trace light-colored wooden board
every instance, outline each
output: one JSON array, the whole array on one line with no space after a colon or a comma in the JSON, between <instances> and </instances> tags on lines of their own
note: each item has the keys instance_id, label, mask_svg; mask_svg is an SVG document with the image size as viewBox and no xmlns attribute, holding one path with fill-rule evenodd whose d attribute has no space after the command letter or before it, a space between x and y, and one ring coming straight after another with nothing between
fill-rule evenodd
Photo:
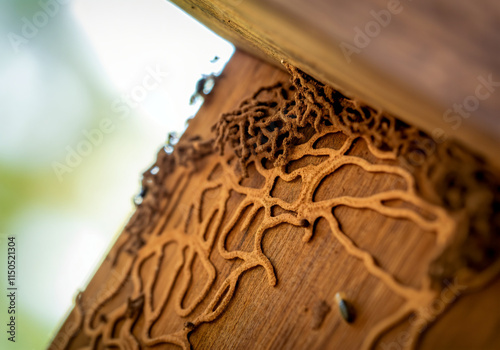
<instances>
[{"instance_id":1,"label":"light-colored wooden board","mask_svg":"<svg viewBox=\"0 0 500 350\"><path fill-rule=\"evenodd\" d=\"M396 1L399 5L392 5L394 0L331 1L321 0L171 0L177 5L216 32L245 50L276 63L283 59L302 69L307 73L354 98L363 100L373 107L380 108L440 138L442 134L459 140L494 164L500 165L498 153L500 149L500 45L500 4L494 0L477 2L448 0ZM373 35L367 45L346 59L341 47L342 43L354 44L357 27L366 33L366 25ZM377 22L371 12L388 11L389 7L396 9L385 26L380 25L378 34L375 26ZM447 111L465 103L470 103L471 112L464 110L464 117ZM480 82L481 77L495 82L488 92ZM481 99L473 100L477 94Z\"/></svg>"}]
</instances>

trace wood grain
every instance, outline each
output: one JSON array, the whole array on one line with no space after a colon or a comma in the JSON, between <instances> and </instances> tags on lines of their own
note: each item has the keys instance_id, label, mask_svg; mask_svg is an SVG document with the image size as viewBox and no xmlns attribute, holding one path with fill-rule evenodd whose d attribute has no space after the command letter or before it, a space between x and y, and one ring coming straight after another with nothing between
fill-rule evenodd
<instances>
[{"instance_id":1,"label":"wood grain","mask_svg":"<svg viewBox=\"0 0 500 350\"><path fill-rule=\"evenodd\" d=\"M323 0L300 1L296 0L171 0L177 5L216 32L245 50L279 64L280 59L289 62L351 97L363 100L373 107L382 109L438 137L456 138L494 164L499 165L500 125L498 114L500 103L498 87L500 80L500 44L498 37L500 22L500 5L494 0L477 2L446 0L400 1L398 6L388 5L395 1L375 0L354 1L344 0L329 1ZM341 47L342 43L354 44L356 26L365 32L367 24L375 20L371 12L387 11L389 7L397 9L385 26L379 26L379 31L372 29L373 37L366 37L369 41L367 45L346 59ZM472 112L462 111L464 117L446 110L468 102ZM478 77L489 78L495 82L489 93L481 86ZM489 97L474 101L474 96L478 93Z\"/></svg>"},{"instance_id":2,"label":"wood grain","mask_svg":"<svg viewBox=\"0 0 500 350\"><path fill-rule=\"evenodd\" d=\"M253 147L251 131L227 134L225 155L208 151L196 158L214 136L243 120L264 133L292 133L291 125L306 114L297 113L311 101L289 96L300 87L311 89L318 86L327 96L332 92L293 70L294 78L302 81L292 88L287 73L238 51L170 157L160 151L157 164L160 168L153 186L151 174L145 173L144 186L147 190L144 200L88 286L51 345L51 349L108 348L170 348L175 344L196 349L298 349L361 348L399 349L412 344L425 349L439 348L446 349L457 345L457 337L468 337L466 344L494 350L500 345L496 330L500 315L490 310L500 292L496 269L486 267L478 273L480 284L455 278L432 287L429 269L438 253L458 236L451 228L465 218L473 221L466 209L453 210L424 190L435 181L434 177L417 177L419 169L408 167L404 157L397 157L390 148L403 149L407 138L377 145L369 130L361 131L363 123L352 122L355 111L350 112L349 127L340 127L343 112L338 110L334 125L315 131L310 128L296 130L308 138L289 146L288 158L282 165L273 166L252 157L235 156L240 145ZM343 292L356 310L355 322L348 324L341 318L335 299L336 292ZM160 308L160 315L153 324L149 304ZM222 212L220 226L211 225L210 215ZM256 154L270 159L275 152L264 147ZM239 270L248 262L257 264L243 273ZM191 162L178 162L182 151ZM224 294L228 285L234 288L234 294ZM415 328L415 323L429 326L427 330ZM234 188L226 200L222 200L228 188ZM366 108L347 99L353 108ZM276 128L279 119L290 123ZM466 197L477 197L477 193L465 192ZM163 306L160 301L165 292L168 296ZM378 195L387 196L384 202L376 200ZM214 276L207 267L206 261L213 266ZM219 184L207 191L211 181ZM382 116L370 110L375 120ZM279 142L276 136L264 142ZM241 204L250 199L248 209ZM194 249L199 254L189 259ZM213 282L205 295L208 281ZM211 311L221 311L212 318ZM242 175L245 166L249 177ZM285 113L296 118L281 117Z\"/></svg>"}]
</instances>

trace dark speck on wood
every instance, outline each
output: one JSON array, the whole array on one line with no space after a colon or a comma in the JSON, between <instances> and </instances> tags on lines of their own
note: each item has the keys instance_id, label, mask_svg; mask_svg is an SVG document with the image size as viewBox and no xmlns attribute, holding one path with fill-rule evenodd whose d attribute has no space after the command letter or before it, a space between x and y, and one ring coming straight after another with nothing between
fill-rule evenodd
<instances>
[{"instance_id":1,"label":"dark speck on wood","mask_svg":"<svg viewBox=\"0 0 500 350\"><path fill-rule=\"evenodd\" d=\"M320 300L322 301L319 301L314 305L312 309L312 313L311 328L315 330L320 328L323 323L326 316L331 310L331 307L324 300Z\"/></svg>"}]
</instances>

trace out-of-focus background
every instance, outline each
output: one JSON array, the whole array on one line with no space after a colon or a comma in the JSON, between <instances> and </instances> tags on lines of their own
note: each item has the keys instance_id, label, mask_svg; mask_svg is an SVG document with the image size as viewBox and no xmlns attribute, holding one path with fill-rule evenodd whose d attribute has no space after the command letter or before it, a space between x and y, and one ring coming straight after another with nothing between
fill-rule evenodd
<instances>
[{"instance_id":1,"label":"out-of-focus background","mask_svg":"<svg viewBox=\"0 0 500 350\"><path fill-rule=\"evenodd\" d=\"M153 163L158 149L164 145L169 132L182 133L187 119L195 114L202 101L198 98L192 106L189 101L198 80L205 74L220 72L234 51L232 45L215 35L165 0L5 0L0 3L0 260L0 349L45 349L70 309L77 291L83 289L132 212L134 195L139 192L141 174ZM7 340L8 307L7 290L7 237L16 237L16 284L17 288L16 311L17 330L15 344Z\"/></svg>"}]
</instances>

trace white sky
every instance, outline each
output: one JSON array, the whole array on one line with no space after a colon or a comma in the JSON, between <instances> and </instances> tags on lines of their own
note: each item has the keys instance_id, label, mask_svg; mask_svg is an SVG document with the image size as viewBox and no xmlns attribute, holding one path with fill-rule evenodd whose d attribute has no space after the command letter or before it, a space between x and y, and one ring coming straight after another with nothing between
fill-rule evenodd
<instances>
[{"instance_id":1,"label":"white sky","mask_svg":"<svg viewBox=\"0 0 500 350\"><path fill-rule=\"evenodd\" d=\"M88 37L106 73L117 88L124 93L128 93L144 76L147 67L159 67L170 75L162 82L161 87L148 94L144 109L150 117L157 119L172 129L181 131L184 125L184 119L178 116L188 117L194 113L193 107L185 103L194 90L195 83L202 74L220 70L233 52L232 46L209 31L196 21L165 0L75 0L73 4L73 13ZM209 62L215 55L221 58L216 64Z\"/></svg>"}]
</instances>

